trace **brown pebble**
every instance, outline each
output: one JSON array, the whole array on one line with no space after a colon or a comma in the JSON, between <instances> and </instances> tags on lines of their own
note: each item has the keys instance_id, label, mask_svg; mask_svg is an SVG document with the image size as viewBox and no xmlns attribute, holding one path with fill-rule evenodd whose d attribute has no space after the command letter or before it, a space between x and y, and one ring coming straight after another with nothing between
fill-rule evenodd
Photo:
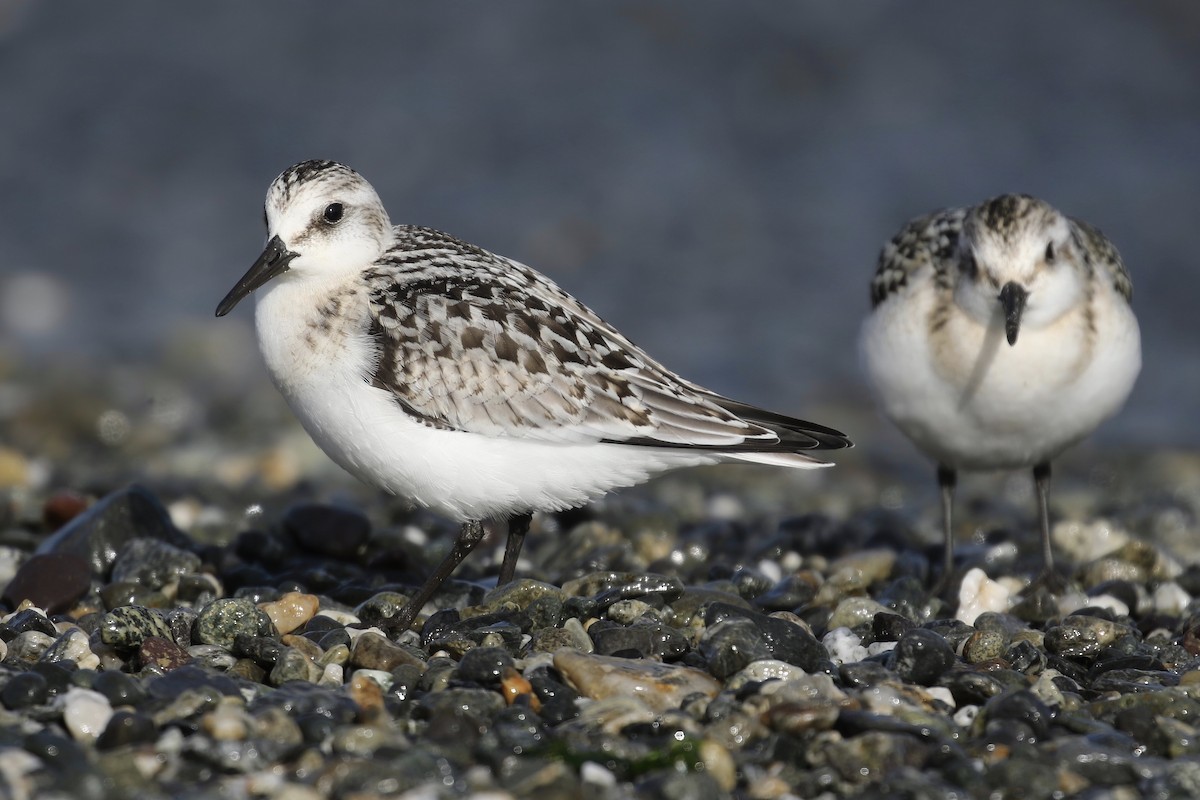
<instances>
[{"instance_id":1,"label":"brown pebble","mask_svg":"<svg viewBox=\"0 0 1200 800\"><path fill-rule=\"evenodd\" d=\"M85 496L69 490L63 490L54 493L43 503L42 516L43 522L48 532L54 532L73 519L88 508L89 502Z\"/></svg>"},{"instance_id":2,"label":"brown pebble","mask_svg":"<svg viewBox=\"0 0 1200 800\"><path fill-rule=\"evenodd\" d=\"M531 683L513 667L507 667L501 679L501 685L502 693L508 705L512 705L522 698L527 698L526 702L531 709L536 712L540 711L541 705L540 701L534 693Z\"/></svg>"},{"instance_id":3,"label":"brown pebble","mask_svg":"<svg viewBox=\"0 0 1200 800\"><path fill-rule=\"evenodd\" d=\"M268 615L280 634L291 633L306 624L316 613L319 608L319 599L314 595L295 592L288 592L275 601L262 603L257 607Z\"/></svg>"},{"instance_id":4,"label":"brown pebble","mask_svg":"<svg viewBox=\"0 0 1200 800\"><path fill-rule=\"evenodd\" d=\"M359 708L360 721L366 722L375 719L383 710L383 692L379 684L369 677L359 674L355 674L349 684L349 694L351 698Z\"/></svg>"},{"instance_id":5,"label":"brown pebble","mask_svg":"<svg viewBox=\"0 0 1200 800\"><path fill-rule=\"evenodd\" d=\"M18 570L3 592L1 599L14 609L26 600L50 614L60 613L72 607L90 588L91 572L88 562L82 557L67 553L47 553L31 556Z\"/></svg>"},{"instance_id":6,"label":"brown pebble","mask_svg":"<svg viewBox=\"0 0 1200 800\"><path fill-rule=\"evenodd\" d=\"M144 639L138 650L138 661L143 668L147 666L155 666L165 671L171 671L189 663L193 660L188 653L173 642L165 638L154 636L149 636Z\"/></svg>"},{"instance_id":7,"label":"brown pebble","mask_svg":"<svg viewBox=\"0 0 1200 800\"><path fill-rule=\"evenodd\" d=\"M684 666L589 654L564 648L554 655L554 667L583 695L597 700L614 696L630 696L638 698L653 710L660 711L679 707L684 697L697 692L714 698L722 686L711 675L696 669Z\"/></svg>"},{"instance_id":8,"label":"brown pebble","mask_svg":"<svg viewBox=\"0 0 1200 800\"><path fill-rule=\"evenodd\" d=\"M364 632L355 640L351 653L350 664L357 667L390 671L401 665L412 665L424 672L425 665L423 661L381 635L373 632Z\"/></svg>"}]
</instances>

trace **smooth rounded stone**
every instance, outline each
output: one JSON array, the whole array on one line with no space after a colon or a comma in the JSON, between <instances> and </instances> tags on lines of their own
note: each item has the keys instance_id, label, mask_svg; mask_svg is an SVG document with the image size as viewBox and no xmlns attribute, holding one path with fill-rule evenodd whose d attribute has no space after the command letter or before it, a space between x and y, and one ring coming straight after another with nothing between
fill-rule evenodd
<instances>
[{"instance_id":1,"label":"smooth rounded stone","mask_svg":"<svg viewBox=\"0 0 1200 800\"><path fill-rule=\"evenodd\" d=\"M782 612L767 616L756 611L725 603L714 602L706 608L704 618L706 626L712 626L725 619L749 619L762 635L762 641L767 645L769 657L795 664L809 671L816 671L820 665L828 660L828 654L826 650L795 616Z\"/></svg>"},{"instance_id":2,"label":"smooth rounded stone","mask_svg":"<svg viewBox=\"0 0 1200 800\"><path fill-rule=\"evenodd\" d=\"M1084 565L1077 570L1076 576L1080 584L1086 589L1090 589L1096 586L1113 581L1136 583L1145 583L1149 578L1149 572L1144 566L1119 559L1115 557L1108 557L1095 560Z\"/></svg>"},{"instance_id":3,"label":"smooth rounded stone","mask_svg":"<svg viewBox=\"0 0 1200 800\"><path fill-rule=\"evenodd\" d=\"M229 649L216 645L209 645L202 644L189 647L186 652L196 663L218 671L226 671L232 668L238 659Z\"/></svg>"},{"instance_id":4,"label":"smooth rounded stone","mask_svg":"<svg viewBox=\"0 0 1200 800\"><path fill-rule=\"evenodd\" d=\"M714 605L731 606L748 611L755 611L753 605L736 594L704 587L685 587L682 594L670 602L670 608L674 615L673 624L682 629L693 623L698 615L703 619L703 612Z\"/></svg>"},{"instance_id":5,"label":"smooth rounded stone","mask_svg":"<svg viewBox=\"0 0 1200 800\"><path fill-rule=\"evenodd\" d=\"M606 608L617 600L641 597L648 595L661 595L669 602L681 595L684 587L681 581L677 578L654 573L603 571L592 573L564 582L561 590L569 597L591 598L597 604Z\"/></svg>"},{"instance_id":6,"label":"smooth rounded stone","mask_svg":"<svg viewBox=\"0 0 1200 800\"><path fill-rule=\"evenodd\" d=\"M191 656L183 649L169 639L155 636L145 638L138 649L137 662L143 668L152 667L161 672L167 672L184 666L191 662Z\"/></svg>"},{"instance_id":7,"label":"smooth rounded stone","mask_svg":"<svg viewBox=\"0 0 1200 800\"><path fill-rule=\"evenodd\" d=\"M12 665L31 664L39 660L46 651L54 643L54 639L41 631L30 630L20 634L7 643L7 652L4 663Z\"/></svg>"},{"instance_id":8,"label":"smooth rounded stone","mask_svg":"<svg viewBox=\"0 0 1200 800\"><path fill-rule=\"evenodd\" d=\"M46 679L40 674L33 672L23 672L12 676L0 691L0 700L9 710L18 710L45 703L49 696L49 688Z\"/></svg>"},{"instance_id":9,"label":"smooth rounded stone","mask_svg":"<svg viewBox=\"0 0 1200 800\"><path fill-rule=\"evenodd\" d=\"M498 687L502 678L506 672L514 667L513 659L506 649L494 647L477 647L464 654L455 670L455 676L459 681L476 684L486 687Z\"/></svg>"},{"instance_id":10,"label":"smooth rounded stone","mask_svg":"<svg viewBox=\"0 0 1200 800\"><path fill-rule=\"evenodd\" d=\"M807 604L813 600L819 587L819 580L810 571L802 574L787 575L764 592L753 598L754 605L767 611L792 610Z\"/></svg>"},{"instance_id":11,"label":"smooth rounded stone","mask_svg":"<svg viewBox=\"0 0 1200 800\"><path fill-rule=\"evenodd\" d=\"M338 506L315 504L301 504L293 507L286 512L281 523L283 530L291 536L299 547L304 551L343 560L355 560L361 555L370 536L371 526L366 516L357 510Z\"/></svg>"},{"instance_id":12,"label":"smooth rounded stone","mask_svg":"<svg viewBox=\"0 0 1200 800\"><path fill-rule=\"evenodd\" d=\"M1130 632L1129 627L1093 616L1072 615L1063 619L1061 623L1048 629L1045 635L1045 647L1048 652L1071 658L1089 658L1098 655L1102 649Z\"/></svg>"},{"instance_id":13,"label":"smooth rounded stone","mask_svg":"<svg viewBox=\"0 0 1200 800\"><path fill-rule=\"evenodd\" d=\"M166 509L153 494L139 486L135 485L105 496L38 546L37 554L64 553L82 557L88 563L90 571L98 576L107 576L121 549L128 541L137 538L148 538L160 540L181 548L190 548L191 540L174 526Z\"/></svg>"},{"instance_id":14,"label":"smooth rounded stone","mask_svg":"<svg viewBox=\"0 0 1200 800\"><path fill-rule=\"evenodd\" d=\"M720 681L741 670L754 661L772 658L773 654L766 638L752 620L744 618L733 618L723 620L707 628L698 650L705 660L709 672Z\"/></svg>"},{"instance_id":15,"label":"smooth rounded stone","mask_svg":"<svg viewBox=\"0 0 1200 800\"><path fill-rule=\"evenodd\" d=\"M202 610L195 624L193 638L199 643L220 645L231 649L238 635L255 636L272 636L275 632L269 616L259 609L250 600L242 598L218 599Z\"/></svg>"},{"instance_id":16,"label":"smooth rounded stone","mask_svg":"<svg viewBox=\"0 0 1200 800\"><path fill-rule=\"evenodd\" d=\"M208 735L214 739L226 741L238 741L246 739L250 732L251 726L251 718L245 710L244 704L235 698L225 698L217 703L216 707L202 716L200 722L200 728Z\"/></svg>"},{"instance_id":17,"label":"smooth rounded stone","mask_svg":"<svg viewBox=\"0 0 1200 800\"><path fill-rule=\"evenodd\" d=\"M268 676L268 682L275 687L290 681L297 680L313 682L319 680L323 672L322 668L316 665L297 649L290 647L285 647L276 660Z\"/></svg>"},{"instance_id":18,"label":"smooth rounded stone","mask_svg":"<svg viewBox=\"0 0 1200 800\"><path fill-rule=\"evenodd\" d=\"M349 662L351 655L351 649L347 644L337 643L322 652L320 656L317 660L318 665L325 667L331 665L344 666Z\"/></svg>"},{"instance_id":19,"label":"smooth rounded stone","mask_svg":"<svg viewBox=\"0 0 1200 800\"><path fill-rule=\"evenodd\" d=\"M870 642L894 642L899 640L902 635L917 626L911 620L899 614L884 612L880 612L873 617L870 635Z\"/></svg>"},{"instance_id":20,"label":"smooth rounded stone","mask_svg":"<svg viewBox=\"0 0 1200 800\"><path fill-rule=\"evenodd\" d=\"M465 715L484 721L492 719L506 706L500 694L494 691L467 687L450 687L443 691L428 693L418 698L417 704L424 718L435 721L445 718Z\"/></svg>"},{"instance_id":21,"label":"smooth rounded stone","mask_svg":"<svg viewBox=\"0 0 1200 800\"><path fill-rule=\"evenodd\" d=\"M538 600L549 599L556 600L561 604L567 598L567 592L555 585L527 578L519 578L507 584L493 588L485 594L478 607L480 613L493 613L510 606L523 610L528 608L530 604Z\"/></svg>"},{"instance_id":22,"label":"smooth rounded stone","mask_svg":"<svg viewBox=\"0 0 1200 800\"><path fill-rule=\"evenodd\" d=\"M325 652L338 648L344 648L349 654L349 650L353 643L350 635L345 629L337 628L338 629L320 632L313 632L313 637L319 636L319 638L314 638L318 646Z\"/></svg>"},{"instance_id":23,"label":"smooth rounded stone","mask_svg":"<svg viewBox=\"0 0 1200 800\"><path fill-rule=\"evenodd\" d=\"M192 607L202 607L223 596L225 592L219 580L213 575L206 573L188 573L179 577L176 593L177 601Z\"/></svg>"},{"instance_id":24,"label":"smooth rounded stone","mask_svg":"<svg viewBox=\"0 0 1200 800\"><path fill-rule=\"evenodd\" d=\"M1060 616L1060 609L1058 600L1053 593L1043 586L1027 593L1016 600L1009 610L1012 615L1024 621L1040 625Z\"/></svg>"},{"instance_id":25,"label":"smooth rounded stone","mask_svg":"<svg viewBox=\"0 0 1200 800\"><path fill-rule=\"evenodd\" d=\"M624 625L629 625L644 617L648 620L657 621L662 621L660 616L661 612L652 605L636 598L617 602L608 608L605 615L611 621Z\"/></svg>"},{"instance_id":26,"label":"smooth rounded stone","mask_svg":"<svg viewBox=\"0 0 1200 800\"><path fill-rule=\"evenodd\" d=\"M96 741L96 748L102 751L131 745L148 744L155 742L159 736L159 731L150 717L143 714L125 710L118 710L111 717L106 727Z\"/></svg>"},{"instance_id":27,"label":"smooth rounded stone","mask_svg":"<svg viewBox=\"0 0 1200 800\"><path fill-rule=\"evenodd\" d=\"M368 631L357 637L351 650L349 663L355 667L390 671L401 665L411 665L424 670L425 662L401 646L391 641L380 634Z\"/></svg>"},{"instance_id":28,"label":"smooth rounded stone","mask_svg":"<svg viewBox=\"0 0 1200 800\"><path fill-rule=\"evenodd\" d=\"M398 615L407 603L409 599L406 595L391 591L383 591L376 594L359 604L354 610L354 615L367 625L383 627Z\"/></svg>"},{"instance_id":29,"label":"smooth rounded stone","mask_svg":"<svg viewBox=\"0 0 1200 800\"><path fill-rule=\"evenodd\" d=\"M971 626L978 616L986 612L1002 613L1008 611L1012 604L1012 592L1002 584L989 578L983 570L977 567L971 569L964 575L959 589L957 619Z\"/></svg>"},{"instance_id":30,"label":"smooth rounded stone","mask_svg":"<svg viewBox=\"0 0 1200 800\"><path fill-rule=\"evenodd\" d=\"M319 607L319 599L314 595L295 592L290 592L285 594L277 600L260 604L259 609L266 613L277 630L281 635L290 633L304 626L316 613Z\"/></svg>"},{"instance_id":31,"label":"smooth rounded stone","mask_svg":"<svg viewBox=\"0 0 1200 800\"><path fill-rule=\"evenodd\" d=\"M77 628L72 628L63 634L44 652L39 660L50 662L70 661L75 663L79 668L88 669L95 669L101 661L90 649L89 638L83 631Z\"/></svg>"},{"instance_id":32,"label":"smooth rounded stone","mask_svg":"<svg viewBox=\"0 0 1200 800\"><path fill-rule=\"evenodd\" d=\"M323 655L322 649L314 642L302 636L291 634L280 637L280 642L284 645L297 649L308 658L316 663Z\"/></svg>"},{"instance_id":33,"label":"smooth rounded stone","mask_svg":"<svg viewBox=\"0 0 1200 800\"><path fill-rule=\"evenodd\" d=\"M29 631L37 631L56 638L60 634L55 624L38 608L24 608L10 615L5 622L8 629L17 634Z\"/></svg>"},{"instance_id":34,"label":"smooth rounded stone","mask_svg":"<svg viewBox=\"0 0 1200 800\"><path fill-rule=\"evenodd\" d=\"M667 660L675 660L689 650L689 643L682 634L660 622L645 621L626 626L598 621L587 630L593 642L593 652L602 655L628 654L640 657L657 657Z\"/></svg>"},{"instance_id":35,"label":"smooth rounded stone","mask_svg":"<svg viewBox=\"0 0 1200 800\"><path fill-rule=\"evenodd\" d=\"M98 593L105 609L113 609L123 606L137 606L149 608L164 608L169 604L164 594L157 590L148 589L136 583L122 582L114 582L101 587Z\"/></svg>"},{"instance_id":36,"label":"smooth rounded stone","mask_svg":"<svg viewBox=\"0 0 1200 800\"><path fill-rule=\"evenodd\" d=\"M687 667L594 655L571 650L562 650L554 655L554 666L582 695L595 699L617 696L637 696L653 710L662 711L678 707L684 698L696 692L713 698L720 690L722 685L709 674Z\"/></svg>"},{"instance_id":37,"label":"smooth rounded stone","mask_svg":"<svg viewBox=\"0 0 1200 800\"><path fill-rule=\"evenodd\" d=\"M86 594L91 584L91 570L88 560L80 555L64 552L35 555L24 561L0 595L0 600L12 607L16 607L26 600L50 614L64 613Z\"/></svg>"},{"instance_id":38,"label":"smooth rounded stone","mask_svg":"<svg viewBox=\"0 0 1200 800\"><path fill-rule=\"evenodd\" d=\"M1160 584L1155 588L1151 599L1154 608L1158 613L1174 616L1181 615L1192 601L1192 595L1177 583L1173 581L1168 581Z\"/></svg>"},{"instance_id":39,"label":"smooth rounded stone","mask_svg":"<svg viewBox=\"0 0 1200 800\"><path fill-rule=\"evenodd\" d=\"M552 653L564 648L578 650L584 652L592 652L592 642L587 633L580 626L577 632L564 626L563 628L544 628L533 633L525 649L526 653ZM571 618L574 622L578 623L577 619Z\"/></svg>"},{"instance_id":40,"label":"smooth rounded stone","mask_svg":"<svg viewBox=\"0 0 1200 800\"><path fill-rule=\"evenodd\" d=\"M827 624L827 628L831 630L835 628L848 628L852 630L871 624L875 616L880 613L891 613L890 609L867 597L856 596L846 598L840 601L835 608Z\"/></svg>"},{"instance_id":41,"label":"smooth rounded stone","mask_svg":"<svg viewBox=\"0 0 1200 800\"><path fill-rule=\"evenodd\" d=\"M964 644L963 653L964 660L970 664L977 664L994 660L1001 657L1007 648L1007 638L1001 633L994 631L984 630L975 632Z\"/></svg>"},{"instance_id":42,"label":"smooth rounded stone","mask_svg":"<svg viewBox=\"0 0 1200 800\"><path fill-rule=\"evenodd\" d=\"M1030 690L1020 690L1001 694L987 701L981 712L986 720L1011 719L1028 725L1037 739L1044 739L1049 734L1054 715L1051 709Z\"/></svg>"},{"instance_id":43,"label":"smooth rounded stone","mask_svg":"<svg viewBox=\"0 0 1200 800\"><path fill-rule=\"evenodd\" d=\"M136 649L149 635L169 639L173 633L164 618L154 610L139 606L121 606L110 611L101 618L100 633L101 641L118 649Z\"/></svg>"},{"instance_id":44,"label":"smooth rounded stone","mask_svg":"<svg viewBox=\"0 0 1200 800\"><path fill-rule=\"evenodd\" d=\"M930 630L918 628L903 635L892 652L889 667L905 680L924 685L931 685L956 663L956 658L953 648L944 638Z\"/></svg>"},{"instance_id":45,"label":"smooth rounded stone","mask_svg":"<svg viewBox=\"0 0 1200 800\"><path fill-rule=\"evenodd\" d=\"M869 586L882 582L891 576L897 560L897 554L894 549L886 548L862 549L842 556L829 563L826 573L831 581L845 580L852 575L853 582L863 586Z\"/></svg>"},{"instance_id":46,"label":"smooth rounded stone","mask_svg":"<svg viewBox=\"0 0 1200 800\"><path fill-rule=\"evenodd\" d=\"M193 552L153 538L134 538L124 543L114 561L110 578L111 582L123 582L134 583L147 588L158 589L178 580L182 575L197 571L201 564L200 558Z\"/></svg>"},{"instance_id":47,"label":"smooth rounded stone","mask_svg":"<svg viewBox=\"0 0 1200 800\"><path fill-rule=\"evenodd\" d=\"M59 697L58 703L61 707L64 725L76 741L85 742L93 742L100 737L113 715L113 709L106 697L98 691L74 687Z\"/></svg>"},{"instance_id":48,"label":"smooth rounded stone","mask_svg":"<svg viewBox=\"0 0 1200 800\"><path fill-rule=\"evenodd\" d=\"M104 696L112 706L136 706L145 699L146 695L141 683L127 674L119 671L104 671L97 675L92 688Z\"/></svg>"}]
</instances>

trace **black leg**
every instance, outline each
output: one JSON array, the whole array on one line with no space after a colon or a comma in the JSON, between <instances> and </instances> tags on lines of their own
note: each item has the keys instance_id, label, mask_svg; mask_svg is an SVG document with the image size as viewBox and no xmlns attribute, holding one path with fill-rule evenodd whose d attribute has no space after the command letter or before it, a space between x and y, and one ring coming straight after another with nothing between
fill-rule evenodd
<instances>
[{"instance_id":1,"label":"black leg","mask_svg":"<svg viewBox=\"0 0 1200 800\"><path fill-rule=\"evenodd\" d=\"M953 499L956 486L956 470L940 463L936 472L941 493L944 541L944 557L943 574L937 585L937 593L948 586L954 571Z\"/></svg>"},{"instance_id":2,"label":"black leg","mask_svg":"<svg viewBox=\"0 0 1200 800\"><path fill-rule=\"evenodd\" d=\"M1044 588L1053 594L1060 594L1067 590L1069 582L1055 570L1051 536L1048 499L1051 475L1050 462L1042 462L1034 466L1033 474L1039 509L1040 532L1043 555L1043 567L1039 576L1022 593L1028 594Z\"/></svg>"},{"instance_id":3,"label":"black leg","mask_svg":"<svg viewBox=\"0 0 1200 800\"><path fill-rule=\"evenodd\" d=\"M417 593L401 611L399 615L391 620L387 627L389 631L400 633L408 629L420 611L442 584L465 558L478 544L483 539L484 531L481 521L470 521L462 525L459 533L450 551L437 568L432 576L426 580Z\"/></svg>"},{"instance_id":4,"label":"black leg","mask_svg":"<svg viewBox=\"0 0 1200 800\"><path fill-rule=\"evenodd\" d=\"M530 513L510 516L507 523L508 529L506 547L500 571L498 577L498 586L503 586L511 582L514 577L519 556L525 536L529 529L532 517Z\"/></svg>"}]
</instances>

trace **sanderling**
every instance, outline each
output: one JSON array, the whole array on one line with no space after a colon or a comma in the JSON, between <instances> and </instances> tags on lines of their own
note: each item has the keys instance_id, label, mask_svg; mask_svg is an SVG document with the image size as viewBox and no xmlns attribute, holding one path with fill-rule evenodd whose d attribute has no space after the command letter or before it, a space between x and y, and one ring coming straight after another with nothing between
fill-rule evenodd
<instances>
[{"instance_id":1,"label":"sanderling","mask_svg":"<svg viewBox=\"0 0 1200 800\"><path fill-rule=\"evenodd\" d=\"M264 252L216 308L224 316L247 294L271 282L257 302L256 323L259 344L274 382L315 442L338 464L367 483L409 499L463 523L449 554L391 624L405 630L439 586L483 537L482 520L507 518L508 536L498 582L510 582L532 512L567 509L669 469L734 460L801 468L828 466L809 452L850 447L842 432L727 399L675 375L543 275L525 266L428 228L392 224L373 186L350 168L331 161L308 161L287 169L269 186L265 206L268 240Z\"/></svg>"},{"instance_id":2,"label":"sanderling","mask_svg":"<svg viewBox=\"0 0 1200 800\"><path fill-rule=\"evenodd\" d=\"M939 211L910 221L884 246L871 287L872 311L862 327L860 346L867 373L883 412L923 451L938 462L945 542L945 582L953 566L952 505L957 471L1032 468L1038 500L1045 580L1055 582L1047 496L1052 458L1088 434L1120 408L1130 392L1140 368L1140 331L1130 304L1131 280L1113 244L1093 226L1065 216L1041 200L1023 195L1002 195L973 207Z\"/></svg>"}]
</instances>

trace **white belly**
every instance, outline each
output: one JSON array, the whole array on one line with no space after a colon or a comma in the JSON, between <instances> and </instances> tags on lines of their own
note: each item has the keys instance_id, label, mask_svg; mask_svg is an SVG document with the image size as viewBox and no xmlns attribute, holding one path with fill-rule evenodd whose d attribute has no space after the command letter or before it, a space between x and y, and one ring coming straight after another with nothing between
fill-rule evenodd
<instances>
[{"instance_id":1,"label":"white belly","mask_svg":"<svg viewBox=\"0 0 1200 800\"><path fill-rule=\"evenodd\" d=\"M957 312L941 331L931 336L928 323L934 292L908 292L883 302L864 324L860 341L862 358L882 411L926 454L951 467L970 469L1022 468L1049 459L1091 432L1124 404L1140 369L1140 339L1136 319L1124 300L1115 296L1098 305L1094 339L1088 336L1082 314L1074 311L1047 328L1022 327L1015 346L1007 343L999 316L990 329Z\"/></svg>"},{"instance_id":2,"label":"white belly","mask_svg":"<svg viewBox=\"0 0 1200 800\"><path fill-rule=\"evenodd\" d=\"M461 521L536 510L558 510L581 505L614 488L634 485L665 469L715 463L718 456L645 447L604 444L560 444L521 438L493 437L435 428L405 414L391 392L371 386L368 381L376 358L367 337L366 297L350 298L337 321L343 327L312 337L310 323L296 310L316 308L312 300L299 296L296 285L281 279L260 297L255 314L259 340L272 379L316 444L335 462L365 482Z\"/></svg>"}]
</instances>

